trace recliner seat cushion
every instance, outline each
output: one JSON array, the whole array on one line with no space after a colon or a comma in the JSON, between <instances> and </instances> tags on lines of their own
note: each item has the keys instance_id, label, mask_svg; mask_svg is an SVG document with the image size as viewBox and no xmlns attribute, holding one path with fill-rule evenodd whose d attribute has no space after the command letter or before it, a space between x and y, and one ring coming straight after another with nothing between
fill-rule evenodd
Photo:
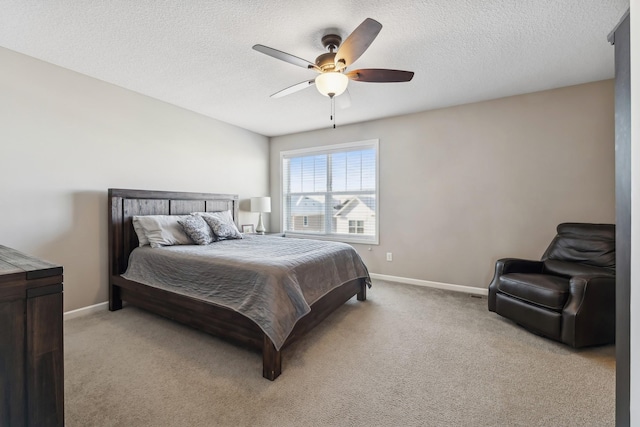
<instances>
[{"instance_id":1,"label":"recliner seat cushion","mask_svg":"<svg viewBox=\"0 0 640 427\"><path fill-rule=\"evenodd\" d=\"M513 273L500 276L497 288L499 292L506 294L512 297L556 311L561 311L565 305L569 294L569 279L557 276L538 274Z\"/></svg>"}]
</instances>

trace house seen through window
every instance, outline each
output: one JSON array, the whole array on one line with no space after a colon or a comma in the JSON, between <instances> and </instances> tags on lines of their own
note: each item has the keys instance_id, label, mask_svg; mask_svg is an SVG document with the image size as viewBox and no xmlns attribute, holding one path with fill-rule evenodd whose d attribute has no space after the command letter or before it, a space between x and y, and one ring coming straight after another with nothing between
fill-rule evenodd
<instances>
[{"instance_id":1,"label":"house seen through window","mask_svg":"<svg viewBox=\"0 0 640 427\"><path fill-rule=\"evenodd\" d=\"M287 234L350 242L376 244L378 240L378 139L360 142L326 146L310 149L281 152L283 230Z\"/></svg>"}]
</instances>

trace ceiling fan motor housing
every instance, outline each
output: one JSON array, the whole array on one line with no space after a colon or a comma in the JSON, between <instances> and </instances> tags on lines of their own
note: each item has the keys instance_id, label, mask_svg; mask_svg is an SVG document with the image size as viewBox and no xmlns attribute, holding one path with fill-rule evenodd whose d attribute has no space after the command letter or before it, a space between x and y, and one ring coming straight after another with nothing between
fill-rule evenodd
<instances>
[{"instance_id":1,"label":"ceiling fan motor housing","mask_svg":"<svg viewBox=\"0 0 640 427\"><path fill-rule=\"evenodd\" d=\"M335 68L335 64L334 60L336 53L334 52L330 52L321 55L316 58L315 64L324 72L333 71Z\"/></svg>"},{"instance_id":2,"label":"ceiling fan motor housing","mask_svg":"<svg viewBox=\"0 0 640 427\"><path fill-rule=\"evenodd\" d=\"M338 48L342 42L342 38L338 35L332 34L328 34L322 37L322 43L325 48L330 51L317 57L315 62L316 66L320 68L324 72L329 72L335 70L335 62L334 62L336 53L335 52Z\"/></svg>"}]
</instances>

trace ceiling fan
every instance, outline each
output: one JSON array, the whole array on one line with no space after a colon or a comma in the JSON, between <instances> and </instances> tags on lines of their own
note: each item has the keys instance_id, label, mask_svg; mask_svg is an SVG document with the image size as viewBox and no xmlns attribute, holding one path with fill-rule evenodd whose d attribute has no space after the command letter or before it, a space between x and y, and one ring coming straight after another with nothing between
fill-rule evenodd
<instances>
[{"instance_id":1,"label":"ceiling fan","mask_svg":"<svg viewBox=\"0 0 640 427\"><path fill-rule=\"evenodd\" d=\"M380 83L395 82L409 82L415 73L408 71L385 69L361 69L350 71L345 71L367 50L382 28L381 24L373 19L367 17L342 43L342 38L335 34L328 34L322 37L322 44L330 52L319 55L314 63L287 53L259 44L254 45L252 49L275 58L301 67L314 70L321 74L313 79L301 82L274 93L270 97L277 98L294 93L310 86L315 85L320 93L331 98L341 95L347 88L349 80Z\"/></svg>"}]
</instances>

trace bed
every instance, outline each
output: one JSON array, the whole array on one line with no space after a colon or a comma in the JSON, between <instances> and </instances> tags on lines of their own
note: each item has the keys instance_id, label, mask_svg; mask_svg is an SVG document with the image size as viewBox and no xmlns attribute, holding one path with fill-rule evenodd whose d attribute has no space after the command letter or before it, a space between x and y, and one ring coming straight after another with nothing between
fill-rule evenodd
<instances>
[{"instance_id":1,"label":"bed","mask_svg":"<svg viewBox=\"0 0 640 427\"><path fill-rule=\"evenodd\" d=\"M146 253L152 253L156 256L182 256L187 260L199 255L202 250L187 246L156 250L144 247L131 254L140 245L132 221L134 216L149 215L187 215L194 212L216 212L229 211L237 224L239 199L237 195L117 189L108 189L109 289L109 310L114 311L123 308L123 302L166 317L245 347L261 352L263 361L263 377L273 380L280 375L282 363L281 351L319 323L335 310L355 295L359 301L366 301L366 291L370 281L365 266L364 273L343 282L336 276L328 291L309 297L309 290L304 297L312 300L292 318L293 322L290 329L276 333L267 325L272 314L264 315L265 319L257 319L255 311L247 313L231 304L202 297L195 292L185 292L179 283L154 283L139 278L128 269L130 257L134 259ZM284 242L293 244L297 239L264 236L256 237L246 236L241 245L255 246L264 252L268 241L286 251ZM232 248L242 243L216 242L203 249L210 252L224 247L224 252L232 253ZM297 286L287 282L282 274L275 273L268 281L281 282L288 287L286 293ZM257 274L258 268L240 257L234 261L237 267L245 263ZM279 324L281 320L275 319L272 323ZM273 315L277 315L279 310L274 310ZM242 276L234 272L231 276Z\"/></svg>"}]
</instances>

